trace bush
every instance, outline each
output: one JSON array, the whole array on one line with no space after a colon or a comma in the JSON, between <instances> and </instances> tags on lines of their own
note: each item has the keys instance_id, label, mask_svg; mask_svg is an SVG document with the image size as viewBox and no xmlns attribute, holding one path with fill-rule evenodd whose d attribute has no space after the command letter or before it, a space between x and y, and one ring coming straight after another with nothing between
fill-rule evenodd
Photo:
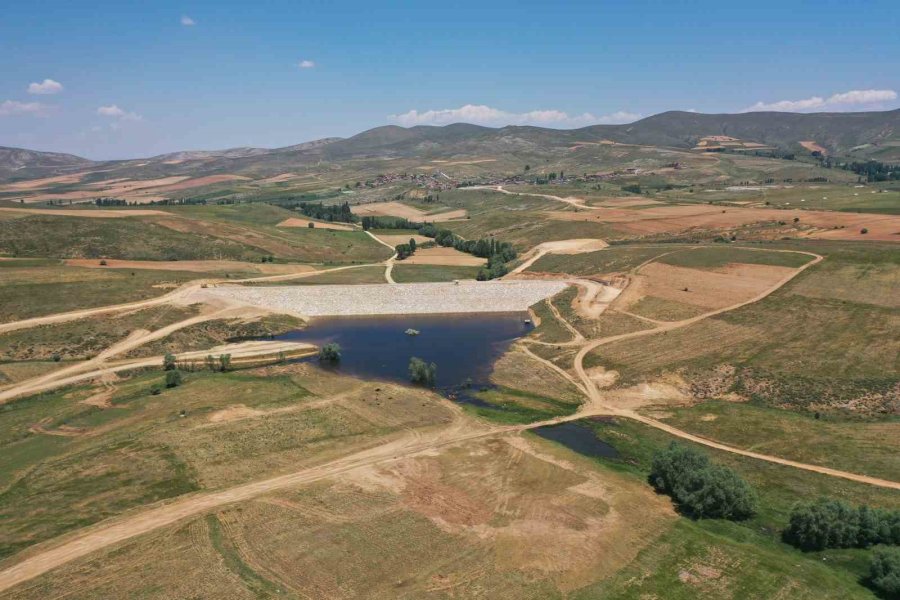
<instances>
[{"instance_id":1,"label":"bush","mask_svg":"<svg viewBox=\"0 0 900 600\"><path fill-rule=\"evenodd\" d=\"M176 357L171 353L165 353L163 360L163 367L165 371L170 371L176 369Z\"/></svg>"},{"instance_id":2,"label":"bush","mask_svg":"<svg viewBox=\"0 0 900 600\"><path fill-rule=\"evenodd\" d=\"M890 511L875 509L866 506L854 507L841 501L823 498L811 503L799 503L794 506L791 513L788 526L782 534L783 540L803 550L815 551L833 548L867 547L877 544L900 544L900 511Z\"/></svg>"},{"instance_id":3,"label":"bush","mask_svg":"<svg viewBox=\"0 0 900 600\"><path fill-rule=\"evenodd\" d=\"M434 387L436 380L436 375L437 367L435 363L428 363L417 357L411 357L409 365L409 370L410 380L414 383L428 387Z\"/></svg>"},{"instance_id":4,"label":"bush","mask_svg":"<svg viewBox=\"0 0 900 600\"><path fill-rule=\"evenodd\" d=\"M220 371L226 372L231 370L231 354L221 354L219 357L219 361Z\"/></svg>"},{"instance_id":5,"label":"bush","mask_svg":"<svg viewBox=\"0 0 900 600\"><path fill-rule=\"evenodd\" d=\"M900 599L900 548L879 547L875 549L870 566L869 579L870 585L885 598L892 599Z\"/></svg>"},{"instance_id":6,"label":"bush","mask_svg":"<svg viewBox=\"0 0 900 600\"><path fill-rule=\"evenodd\" d=\"M636 194L640 194L642 190L639 184L630 184L628 185L624 185L621 189L626 192Z\"/></svg>"},{"instance_id":7,"label":"bush","mask_svg":"<svg viewBox=\"0 0 900 600\"><path fill-rule=\"evenodd\" d=\"M182 375L178 369L166 371L165 382L166 388L173 388L178 386L182 384Z\"/></svg>"},{"instance_id":8,"label":"bush","mask_svg":"<svg viewBox=\"0 0 900 600\"><path fill-rule=\"evenodd\" d=\"M341 361L341 347L336 343L329 343L321 347L319 353L319 358L320 362L335 363Z\"/></svg>"},{"instance_id":9,"label":"bush","mask_svg":"<svg viewBox=\"0 0 900 600\"><path fill-rule=\"evenodd\" d=\"M755 491L735 473L726 467L710 463L707 455L673 441L668 448L654 455L649 481L659 491L672 497L681 512L695 518L719 518L738 520L750 517L755 513L757 501Z\"/></svg>"}]
</instances>

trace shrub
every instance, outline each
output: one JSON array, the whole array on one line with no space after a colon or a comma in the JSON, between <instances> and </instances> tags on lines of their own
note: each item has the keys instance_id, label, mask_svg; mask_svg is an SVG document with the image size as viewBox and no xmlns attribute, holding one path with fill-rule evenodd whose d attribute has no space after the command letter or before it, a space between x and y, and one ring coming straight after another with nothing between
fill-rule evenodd
<instances>
[{"instance_id":1,"label":"shrub","mask_svg":"<svg viewBox=\"0 0 900 600\"><path fill-rule=\"evenodd\" d=\"M868 229L866 228L862 228L860 231L861 234L866 234L868 233Z\"/></svg>"},{"instance_id":2,"label":"shrub","mask_svg":"<svg viewBox=\"0 0 900 600\"><path fill-rule=\"evenodd\" d=\"M335 363L341 361L341 347L336 343L329 343L321 347L319 353L319 358L320 362Z\"/></svg>"},{"instance_id":3,"label":"shrub","mask_svg":"<svg viewBox=\"0 0 900 600\"><path fill-rule=\"evenodd\" d=\"M672 497L681 512L695 518L721 518L736 520L748 518L755 513L757 501L755 491L735 473L726 467L710 463L706 454L674 442L666 450L654 454L649 481L659 491Z\"/></svg>"},{"instance_id":4,"label":"shrub","mask_svg":"<svg viewBox=\"0 0 900 600\"><path fill-rule=\"evenodd\" d=\"M161 392L161 388L157 385L155 385L150 388L150 391L151 395L159 395Z\"/></svg>"},{"instance_id":5,"label":"shrub","mask_svg":"<svg viewBox=\"0 0 900 600\"><path fill-rule=\"evenodd\" d=\"M165 371L170 371L176 369L176 358L174 354L170 353L165 353L163 360L163 367Z\"/></svg>"},{"instance_id":6,"label":"shrub","mask_svg":"<svg viewBox=\"0 0 900 600\"><path fill-rule=\"evenodd\" d=\"M869 580L870 585L884 597L890 599L900 599L900 548L879 547L875 549L870 565Z\"/></svg>"},{"instance_id":7,"label":"shrub","mask_svg":"<svg viewBox=\"0 0 900 600\"><path fill-rule=\"evenodd\" d=\"M434 387L436 380L436 375L437 367L435 363L428 363L417 357L411 357L409 365L409 372L410 380L414 383L428 387Z\"/></svg>"},{"instance_id":8,"label":"shrub","mask_svg":"<svg viewBox=\"0 0 900 600\"><path fill-rule=\"evenodd\" d=\"M107 266L108 263L107 262L104 258L103 260L100 260L99 263L100 266Z\"/></svg>"},{"instance_id":9,"label":"shrub","mask_svg":"<svg viewBox=\"0 0 900 600\"><path fill-rule=\"evenodd\" d=\"M309 222L308 224L308 228L312 229L315 228L315 223L313 222Z\"/></svg>"},{"instance_id":10,"label":"shrub","mask_svg":"<svg viewBox=\"0 0 900 600\"><path fill-rule=\"evenodd\" d=\"M182 384L182 375L178 369L166 371L165 382L166 388L173 388L178 386Z\"/></svg>"},{"instance_id":11,"label":"shrub","mask_svg":"<svg viewBox=\"0 0 900 600\"><path fill-rule=\"evenodd\" d=\"M220 371L225 372L231 370L231 354L221 354L219 357L219 361Z\"/></svg>"}]
</instances>

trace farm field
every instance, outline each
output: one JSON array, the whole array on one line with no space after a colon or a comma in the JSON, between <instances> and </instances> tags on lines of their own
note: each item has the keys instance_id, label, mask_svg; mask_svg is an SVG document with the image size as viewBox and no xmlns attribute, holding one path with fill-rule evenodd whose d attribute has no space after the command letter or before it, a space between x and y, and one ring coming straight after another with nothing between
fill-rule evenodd
<instances>
[{"instance_id":1,"label":"farm field","mask_svg":"<svg viewBox=\"0 0 900 600\"><path fill-rule=\"evenodd\" d=\"M391 124L351 136L282 147L182 151L139 159L107 160L0 147L0 599L542 598L581 599L887 598L869 574L883 548L893 548L900 500L900 189L890 157L897 146L893 111L858 112L837 92L820 100L843 108L827 115L748 111L735 115L672 111L626 124L580 124L590 116L551 110L515 115L484 105L465 110L522 120L511 128L455 123L454 109L414 110L387 117ZM94 115L124 135L163 125L157 114L121 100ZM820 517L815 527L841 529L817 549L803 549L795 527L820 499L845 503L838 518ZM298 78L333 78L337 64L324 56L300 62ZM64 115L65 95L37 97L29 105L47 106L47 124ZM207 35L210 20L184 16L182 35ZM11 99L0 107L11 123L23 108ZM538 112L561 129L531 125Z\"/></svg>"}]
</instances>

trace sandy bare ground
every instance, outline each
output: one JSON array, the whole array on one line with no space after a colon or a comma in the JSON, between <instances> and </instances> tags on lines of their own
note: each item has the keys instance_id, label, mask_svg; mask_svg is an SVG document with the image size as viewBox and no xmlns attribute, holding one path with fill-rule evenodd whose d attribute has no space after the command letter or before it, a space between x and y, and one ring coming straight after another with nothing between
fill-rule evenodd
<instances>
[{"instance_id":1,"label":"sandy bare ground","mask_svg":"<svg viewBox=\"0 0 900 600\"><path fill-rule=\"evenodd\" d=\"M543 256L547 254L577 254L591 252L605 248L609 245L604 241L599 239L584 238L582 239L575 239L540 243L522 257L526 260L508 274L513 275L523 272Z\"/></svg>"},{"instance_id":2,"label":"sandy bare ground","mask_svg":"<svg viewBox=\"0 0 900 600\"><path fill-rule=\"evenodd\" d=\"M150 209L116 210L104 209L45 209L23 208L12 207L10 208L0 208L0 211L14 213L43 215L56 216L63 216L93 218L123 218L141 216L173 216L165 211Z\"/></svg>"},{"instance_id":3,"label":"sandy bare ground","mask_svg":"<svg viewBox=\"0 0 900 600\"><path fill-rule=\"evenodd\" d=\"M470 266L482 266L488 263L486 259L474 256L449 247L437 247L419 249L411 256L401 261L403 264L422 265Z\"/></svg>"},{"instance_id":4,"label":"sandy bare ground","mask_svg":"<svg viewBox=\"0 0 900 600\"><path fill-rule=\"evenodd\" d=\"M390 216L404 218L417 222L440 222L465 218L467 213L462 209L433 214L429 214L416 208L394 201L388 202L379 202L352 206L350 211L359 216Z\"/></svg>"},{"instance_id":5,"label":"sandy bare ground","mask_svg":"<svg viewBox=\"0 0 900 600\"><path fill-rule=\"evenodd\" d=\"M251 181L250 177L231 174L220 174L184 180L171 185L166 185L155 191L176 191L231 181Z\"/></svg>"},{"instance_id":6,"label":"sandy bare ground","mask_svg":"<svg viewBox=\"0 0 900 600\"><path fill-rule=\"evenodd\" d=\"M258 263L224 260L149 261L141 261L110 259L104 259L107 264L102 267L97 259L66 259L65 264L70 266L86 268L111 269L137 269L200 272L208 273L221 271L269 274L273 275L302 273L315 271L314 267L308 265L294 264Z\"/></svg>"},{"instance_id":7,"label":"sandy bare ground","mask_svg":"<svg viewBox=\"0 0 900 600\"><path fill-rule=\"evenodd\" d=\"M803 141L799 142L800 145L811 152L818 152L825 156L828 153L827 150L816 142L811 140L807 141Z\"/></svg>"},{"instance_id":8,"label":"sandy bare ground","mask_svg":"<svg viewBox=\"0 0 900 600\"><path fill-rule=\"evenodd\" d=\"M800 219L799 224L816 227L820 230L802 234L810 237L849 240L900 241L900 215L866 214L804 210L789 210L743 207L730 207L726 209L707 205L679 205L626 210L593 207L597 212L552 212L548 214L552 219L570 221L585 221L614 224L616 229L625 233L640 235L649 235L661 233L673 233L694 229L730 228L754 223L780 221L791 223L795 217ZM864 227L868 230L866 234L860 233Z\"/></svg>"},{"instance_id":9,"label":"sandy bare ground","mask_svg":"<svg viewBox=\"0 0 900 600\"><path fill-rule=\"evenodd\" d=\"M748 264L735 264L719 271L687 268L655 262L643 268L620 298L616 307L626 311L646 295L710 309L720 308L732 305L755 296L795 270L788 267Z\"/></svg>"},{"instance_id":10,"label":"sandy bare ground","mask_svg":"<svg viewBox=\"0 0 900 600\"><path fill-rule=\"evenodd\" d=\"M410 239L414 239L417 244L421 244L432 241L431 238L416 234L408 235L377 234L378 238L387 244L393 247L400 244L408 243Z\"/></svg>"},{"instance_id":11,"label":"sandy bare ground","mask_svg":"<svg viewBox=\"0 0 900 600\"><path fill-rule=\"evenodd\" d=\"M315 228L344 231L355 231L359 230L351 225L345 224L323 222L300 218L294 218L293 217L284 220L278 223L276 227L301 228L308 228L311 222Z\"/></svg>"}]
</instances>

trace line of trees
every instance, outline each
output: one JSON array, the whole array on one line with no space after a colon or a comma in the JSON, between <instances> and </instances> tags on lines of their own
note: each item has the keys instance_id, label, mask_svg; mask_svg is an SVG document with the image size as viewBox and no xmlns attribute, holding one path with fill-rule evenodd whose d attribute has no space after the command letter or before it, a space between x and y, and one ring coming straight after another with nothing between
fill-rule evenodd
<instances>
[{"instance_id":1,"label":"line of trees","mask_svg":"<svg viewBox=\"0 0 900 600\"><path fill-rule=\"evenodd\" d=\"M458 236L448 229L438 229L434 224L425 224L417 230L423 236L433 238L438 246L451 247L463 252L487 259L487 264L478 271L477 279L482 281L501 277L508 273L507 263L515 259L517 254L512 244L498 240L492 237L475 240L467 240Z\"/></svg>"},{"instance_id":2,"label":"line of trees","mask_svg":"<svg viewBox=\"0 0 900 600\"><path fill-rule=\"evenodd\" d=\"M417 229L423 225L420 223L412 222L405 218L399 217L369 216L364 216L361 220L363 230L367 231L371 229Z\"/></svg>"},{"instance_id":3,"label":"line of trees","mask_svg":"<svg viewBox=\"0 0 900 600\"><path fill-rule=\"evenodd\" d=\"M356 221L357 217L352 213L349 203L345 202L341 204L327 205L320 203L308 203L299 203L298 210L306 216L324 221L333 222L342 222L351 223Z\"/></svg>"},{"instance_id":4,"label":"line of trees","mask_svg":"<svg viewBox=\"0 0 900 600\"><path fill-rule=\"evenodd\" d=\"M751 517L756 511L758 500L754 489L730 469L711 462L706 455L695 449L672 442L667 449L654 454L649 481L657 491L669 495L682 513L695 518L720 518L732 520L741 520Z\"/></svg>"},{"instance_id":5,"label":"line of trees","mask_svg":"<svg viewBox=\"0 0 900 600\"><path fill-rule=\"evenodd\" d=\"M787 528L783 533L783 540L803 550L822 550L832 548L864 548L879 544L900 545L900 511L893 511L874 508L864 505L855 507L839 500L823 498L810 503L799 503L793 507Z\"/></svg>"}]
</instances>

